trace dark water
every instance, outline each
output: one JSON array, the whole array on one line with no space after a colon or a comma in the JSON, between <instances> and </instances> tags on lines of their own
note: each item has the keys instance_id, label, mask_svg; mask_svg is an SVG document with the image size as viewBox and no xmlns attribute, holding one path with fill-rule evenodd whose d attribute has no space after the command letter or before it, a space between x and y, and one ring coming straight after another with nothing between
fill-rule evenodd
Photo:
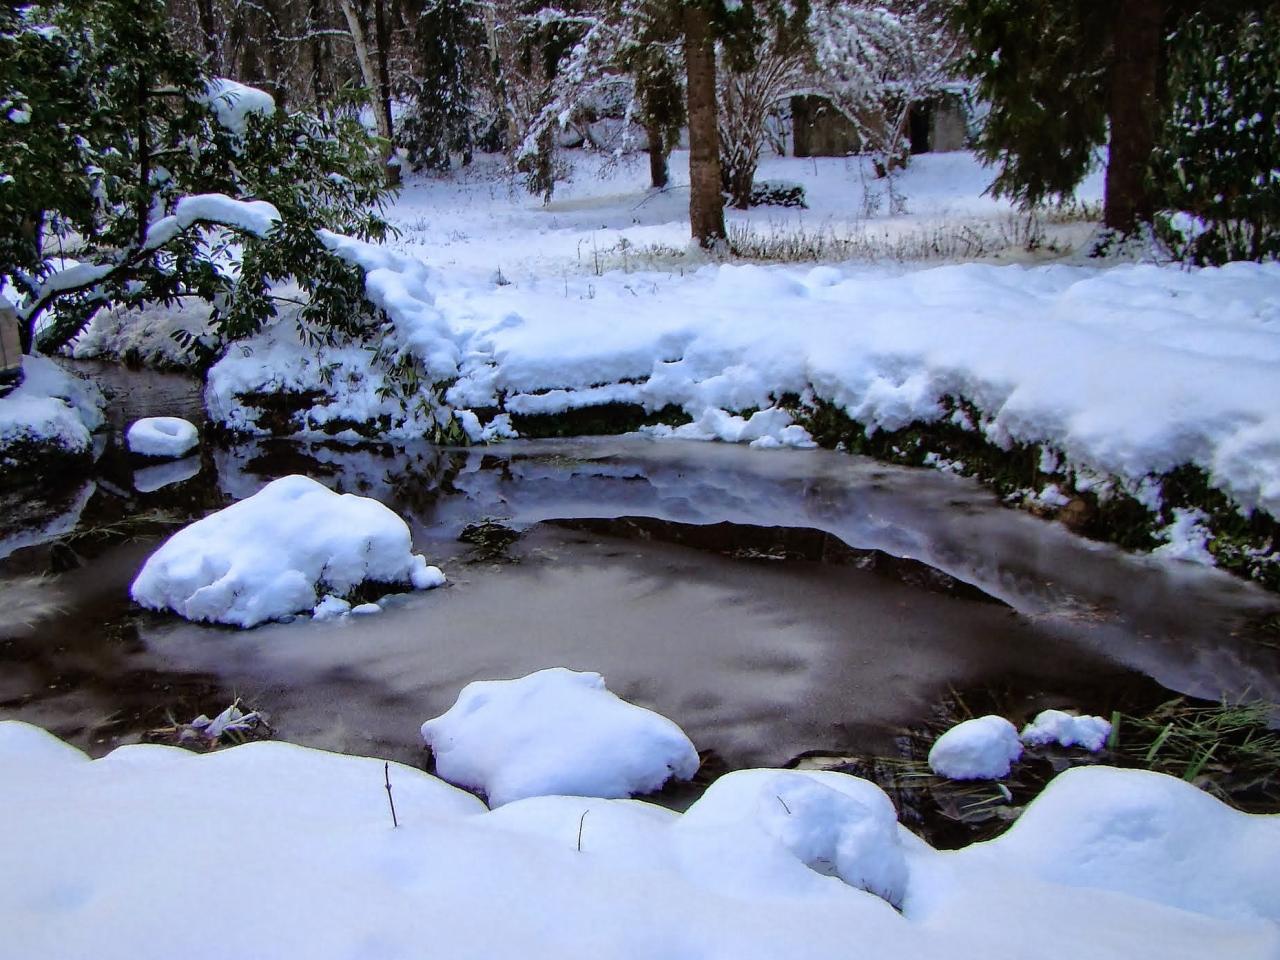
<instances>
[{"instance_id":1,"label":"dark water","mask_svg":"<svg viewBox=\"0 0 1280 960\"><path fill-rule=\"evenodd\" d=\"M1280 697L1280 653L1252 624L1280 607L1275 597L1213 571L1163 565L1078 539L1061 528L1004 508L969 482L933 472L898 469L828 451L758 452L726 445L622 439L517 443L482 449L352 448L287 442L210 443L169 478L145 475L111 438L105 443L93 482L47 499L20 497L4 502L0 545L0 716L38 722L97 755L167 721L217 711L237 697L268 712L279 736L303 744L420 762L417 726L447 708L465 683L559 665L602 672L613 691L671 717L730 766L780 765L808 751L847 753L887 750L898 727L918 722L950 691L1001 689L1011 715L1059 705L1099 712L1171 695ZM289 472L304 472L342 491L374 496L406 517L419 549L450 575L448 588L400 598L380 615L317 625L304 619L242 631L193 624L130 607L127 584L166 533ZM199 388L191 380L105 369L118 390L112 414L117 430L139 414L199 415ZM463 528L489 517L521 533L506 551L458 541Z\"/></svg>"}]
</instances>

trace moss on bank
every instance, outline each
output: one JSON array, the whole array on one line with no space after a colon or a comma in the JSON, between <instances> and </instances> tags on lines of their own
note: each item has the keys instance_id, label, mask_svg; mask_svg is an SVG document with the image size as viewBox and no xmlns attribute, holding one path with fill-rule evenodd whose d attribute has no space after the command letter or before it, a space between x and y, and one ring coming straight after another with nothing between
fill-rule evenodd
<instances>
[{"instance_id":1,"label":"moss on bank","mask_svg":"<svg viewBox=\"0 0 1280 960\"><path fill-rule=\"evenodd\" d=\"M1159 492L1158 508L1152 509L1132 494L1118 478L1097 479L1062 465L1046 470L1045 464L1060 465L1066 462L1060 451L1046 445L1016 443L1005 449L987 439L980 431L963 427L957 422L981 423L981 412L966 402L945 398L944 405L952 415L931 423L916 422L897 431L872 430L827 401L789 407L793 415L822 447L839 447L886 462L912 466L941 466L990 486L1004 502L1062 522L1076 533L1135 551L1148 551L1162 543L1158 533L1174 521L1176 510L1199 510L1211 535L1207 545L1219 567L1280 591L1280 558L1274 554L1280 542L1280 524L1264 510L1244 515L1226 494L1212 486L1210 476L1202 468L1188 463L1147 480ZM1055 503L1037 499L1035 493L1056 485L1061 498Z\"/></svg>"},{"instance_id":2,"label":"moss on bank","mask_svg":"<svg viewBox=\"0 0 1280 960\"><path fill-rule=\"evenodd\" d=\"M37 485L41 490L57 490L81 482L90 472L93 462L92 448L71 449L55 438L36 439L20 438L0 446L0 491L9 491Z\"/></svg>"}]
</instances>

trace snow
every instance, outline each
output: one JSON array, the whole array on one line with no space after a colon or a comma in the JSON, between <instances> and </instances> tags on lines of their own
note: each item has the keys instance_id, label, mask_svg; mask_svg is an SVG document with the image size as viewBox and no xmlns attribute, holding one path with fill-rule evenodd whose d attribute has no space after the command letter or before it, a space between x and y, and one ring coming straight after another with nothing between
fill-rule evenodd
<instances>
[{"instance_id":1,"label":"snow","mask_svg":"<svg viewBox=\"0 0 1280 960\"><path fill-rule=\"evenodd\" d=\"M386 766L400 827L391 827L381 760L334 755L276 742L257 742L200 755L157 745L126 746L95 762L36 727L0 722L0 782L4 782L7 825L0 852L23 869L0 871L0 913L5 957L133 958L142 942L150 954L209 960L229 957L410 958L424 949L450 956L593 957L826 958L850 952L931 960L990 957L1190 960L1211 956L1271 960L1279 951L1277 818L1239 814L1188 785L1160 775L1093 767L1060 775L1005 836L952 853L939 853L903 831L898 836L908 870L901 914L880 898L813 870L750 817L713 822L695 806L684 816L637 801L544 796L515 802L489 814L478 800L418 770L398 764ZM872 788L849 779L843 790L817 778L807 781L852 802L851 817L879 805ZM814 801L803 816L816 838L836 829L840 801ZM720 793L746 799L771 776L798 777L785 771L753 771ZM216 922L191 907L194 901L216 910Z\"/></svg>"},{"instance_id":2,"label":"snow","mask_svg":"<svg viewBox=\"0 0 1280 960\"><path fill-rule=\"evenodd\" d=\"M1212 535L1206 524L1209 518L1202 510L1191 508L1174 508L1172 523L1157 533L1157 538L1164 542L1153 550L1151 555L1171 560L1192 562L1210 566L1214 565L1214 558L1207 545Z\"/></svg>"},{"instance_id":3,"label":"snow","mask_svg":"<svg viewBox=\"0 0 1280 960\"><path fill-rule=\"evenodd\" d=\"M77 360L103 357L141 362L149 366L178 367L191 366L192 358L179 342L177 336L186 335L211 347L217 339L210 323L211 306L201 301L185 298L174 305L146 304L138 308L112 308L98 311L71 345L71 353Z\"/></svg>"},{"instance_id":4,"label":"snow","mask_svg":"<svg viewBox=\"0 0 1280 960\"><path fill-rule=\"evenodd\" d=\"M410 584L419 590L443 582L443 576L420 555L412 554L409 528L395 513L376 501L350 494L337 495L311 478L295 475L275 480L254 495L195 522L174 534L149 557L129 589L134 601L153 610L170 609L187 619L219 622L244 627L314 609L318 593L346 594L367 581L390 584Z\"/></svg>"},{"instance_id":5,"label":"snow","mask_svg":"<svg viewBox=\"0 0 1280 960\"><path fill-rule=\"evenodd\" d=\"M1231 809L1189 783L1153 772L1078 766L1056 777L1003 837L969 850L971 855L997 858L1010 866L1058 884L1105 889L1223 919L1263 919L1280 922L1280 886L1275 875L1280 858L1280 816L1251 816Z\"/></svg>"},{"instance_id":6,"label":"snow","mask_svg":"<svg viewBox=\"0 0 1280 960\"><path fill-rule=\"evenodd\" d=\"M181 457L198 444L199 438L195 425L180 417L159 416L142 418L131 424L126 433L126 441L130 451L141 456L172 458Z\"/></svg>"},{"instance_id":7,"label":"snow","mask_svg":"<svg viewBox=\"0 0 1280 960\"><path fill-rule=\"evenodd\" d=\"M18 444L33 444L58 448L69 453L80 454L87 452L91 444L90 434L103 424L104 397L95 385L63 369L52 359L36 355L23 357L24 379L20 386L0 399L0 468L9 469L22 465L14 456L13 449Z\"/></svg>"},{"instance_id":8,"label":"snow","mask_svg":"<svg viewBox=\"0 0 1280 960\"><path fill-rule=\"evenodd\" d=\"M999 779L1008 775L1011 764L1022 755L1022 745L1015 727L1006 719L993 714L961 722L943 733L934 744L928 756L928 763L934 774L951 779Z\"/></svg>"},{"instance_id":9,"label":"snow","mask_svg":"<svg viewBox=\"0 0 1280 960\"><path fill-rule=\"evenodd\" d=\"M331 594L326 594L314 608L312 612L312 618L317 621L323 621L337 619L349 614L352 608L350 602Z\"/></svg>"},{"instance_id":10,"label":"snow","mask_svg":"<svg viewBox=\"0 0 1280 960\"><path fill-rule=\"evenodd\" d=\"M224 78L217 78L207 81L204 102L212 108L220 124L230 132L238 136L245 134L249 115L253 114L272 115L276 108L274 99L264 91Z\"/></svg>"},{"instance_id":11,"label":"snow","mask_svg":"<svg viewBox=\"0 0 1280 960\"><path fill-rule=\"evenodd\" d=\"M527 797L561 794L615 798L651 792L661 787L669 778L690 779L701 763L692 742L673 722L649 710L626 702L608 691L600 674L552 667L518 679L475 681L464 687L451 710L422 724L421 735L434 754L437 773L448 781L482 791L494 807Z\"/></svg>"},{"instance_id":12,"label":"snow","mask_svg":"<svg viewBox=\"0 0 1280 960\"><path fill-rule=\"evenodd\" d=\"M654 430L655 435L754 443L758 447L804 447L810 438L777 403L785 395L830 402L874 432L954 417L947 400L967 400L979 415L955 422L999 446L1039 444L1068 478L1118 488L1160 507L1155 477L1183 464L1198 464L1243 510L1280 507L1280 264L1238 264L1202 269L1078 259L1046 264L904 262L766 265L712 262L687 250L684 197L645 192L640 173L624 169L599 182L580 175L545 208L491 180L411 178L390 215L404 235L383 247L325 234L330 249L366 270L368 295L393 318L384 346L391 355L417 357L442 392L407 410L390 398L368 350L334 348L318 362L283 323L230 354L211 371L208 398L215 418L237 429L261 429L235 397L260 389L317 389L325 398L302 415L299 432L317 434L334 418L372 425L390 417L389 437L429 436L455 412L462 432L477 443L510 436L512 424L491 415L553 414L605 403L634 403L649 411L678 406L693 422ZM881 189L855 161L770 159L761 174L802 181L814 210L730 212L739 227L784 238L860 228L887 231L891 247L913 231L944 232L1014 216L1008 206L980 196L986 176L968 154L918 157L897 182L911 213L894 217L854 209ZM1043 505L1060 504L1064 491L1045 488ZM683 182L682 154L675 158L676 186ZM326 381L320 373L335 364L340 374Z\"/></svg>"},{"instance_id":13,"label":"snow","mask_svg":"<svg viewBox=\"0 0 1280 960\"><path fill-rule=\"evenodd\" d=\"M805 865L822 873L837 876L849 885L872 893L899 907L907 886L907 864L899 841L896 811L888 797L871 782L839 773L811 771L742 770L718 778L680 820L680 829L732 828L738 831L755 830L777 841Z\"/></svg>"},{"instance_id":14,"label":"snow","mask_svg":"<svg viewBox=\"0 0 1280 960\"><path fill-rule=\"evenodd\" d=\"M1056 744L1065 748L1079 746L1092 752L1100 751L1106 743L1111 731L1111 723L1104 718L1095 716L1078 716L1059 710L1050 709L1040 712L1031 723L1025 726L1020 736L1023 743L1030 745Z\"/></svg>"}]
</instances>

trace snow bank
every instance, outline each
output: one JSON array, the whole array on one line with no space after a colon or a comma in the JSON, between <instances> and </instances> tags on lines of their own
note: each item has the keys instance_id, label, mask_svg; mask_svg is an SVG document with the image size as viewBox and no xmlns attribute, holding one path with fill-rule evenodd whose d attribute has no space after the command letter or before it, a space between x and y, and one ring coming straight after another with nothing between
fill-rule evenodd
<instances>
[{"instance_id":1,"label":"snow bank","mask_svg":"<svg viewBox=\"0 0 1280 960\"><path fill-rule=\"evenodd\" d=\"M199 438L196 426L183 418L164 416L143 418L133 423L127 430L126 441L130 451L143 456L173 458L180 457L198 444Z\"/></svg>"},{"instance_id":2,"label":"snow bank","mask_svg":"<svg viewBox=\"0 0 1280 960\"><path fill-rule=\"evenodd\" d=\"M1031 723L1025 726L1020 736L1023 743L1033 745L1044 745L1053 743L1066 748L1078 746L1095 753L1102 749L1111 733L1111 723L1104 718L1095 716L1077 716L1063 711L1050 709L1040 712Z\"/></svg>"},{"instance_id":3,"label":"snow bank","mask_svg":"<svg viewBox=\"0 0 1280 960\"><path fill-rule=\"evenodd\" d=\"M652 412L674 404L696 421L673 434L773 445L804 445L808 438L776 405L784 395L830 402L872 430L894 430L951 416L948 399L971 402L982 419L956 421L996 445L1039 444L1061 453L1061 472L1116 478L1122 487L1152 502L1148 479L1190 462L1245 508L1280 509L1280 264L1238 264L1194 270L1150 265L1022 267L971 263L925 269L712 265L688 275L613 273L586 282L551 278L498 285L468 277L450 277L374 246L330 237L331 248L369 271L368 293L392 318L395 350L420 358L451 409L549 415L604 403L636 404ZM483 434L485 424L468 422L468 434Z\"/></svg>"},{"instance_id":4,"label":"snow bank","mask_svg":"<svg viewBox=\"0 0 1280 960\"><path fill-rule=\"evenodd\" d=\"M451 782L481 790L495 807L526 797L554 794L615 798L656 791L670 778L688 779L697 771L700 761L692 742L671 720L622 700L608 690L600 674L551 668L514 680L475 681L464 687L450 711L421 725L422 738L433 749L438 774Z\"/></svg>"},{"instance_id":5,"label":"snow bank","mask_svg":"<svg viewBox=\"0 0 1280 960\"><path fill-rule=\"evenodd\" d=\"M737 831L757 830L778 842L809 868L837 876L853 887L866 890L899 907L907 887L907 866L899 840L897 814L890 799L879 788L868 781L838 773L813 771L744 770L722 775L680 819L680 829L732 828Z\"/></svg>"},{"instance_id":6,"label":"snow bank","mask_svg":"<svg viewBox=\"0 0 1280 960\"><path fill-rule=\"evenodd\" d=\"M389 958L421 955L424 943L440 955L545 958L829 958L850 953L929 960L973 960L999 955L1035 960L1077 956L1105 960L1274 959L1280 944L1273 908L1280 882L1274 818L1240 814L1170 778L1099 768L1064 773L1004 838L951 854L938 853L904 833L899 835L909 866L902 914L879 898L811 870L751 817L710 820L708 812L679 815L636 801L546 797L518 801L489 814L478 800L416 769L392 763L388 769L400 827L391 827L381 760L339 756L280 743L259 742L202 755L154 745L122 747L96 762L36 728L12 721L0 723L0 771L7 821L0 852L23 869L0 871L1 955L132 960L143 942L149 955L218 960L228 957ZM712 803L762 799L766 779L786 772L754 771ZM865 786L808 780L874 809L883 802ZM821 834L837 804L815 804L803 818ZM192 910L193 898L216 903L216 922ZM194 891L181 877L220 878Z\"/></svg>"},{"instance_id":7,"label":"snow bank","mask_svg":"<svg viewBox=\"0 0 1280 960\"><path fill-rule=\"evenodd\" d=\"M170 609L187 619L220 622L244 627L310 610L317 605L317 593L348 593L366 581L424 588L438 584L443 577L419 555L412 555L409 528L396 514L378 502L351 494L337 495L309 477L293 475L272 482L255 495L189 525L169 538L146 562L130 588L134 601L152 609Z\"/></svg>"},{"instance_id":8,"label":"snow bank","mask_svg":"<svg viewBox=\"0 0 1280 960\"><path fill-rule=\"evenodd\" d=\"M21 467L31 452L20 449L27 445L52 449L72 455L88 453L91 444L90 433L102 425L105 401L97 386L64 370L53 360L40 356L25 356L23 360L24 380L20 386L0 400L0 468L7 470Z\"/></svg>"},{"instance_id":9,"label":"snow bank","mask_svg":"<svg viewBox=\"0 0 1280 960\"><path fill-rule=\"evenodd\" d=\"M988 715L962 722L954 726L939 737L929 752L928 763L934 774L951 779L998 779L1008 775L1011 764L1021 756L1022 744L1016 729L1010 722L1000 716Z\"/></svg>"},{"instance_id":10,"label":"snow bank","mask_svg":"<svg viewBox=\"0 0 1280 960\"><path fill-rule=\"evenodd\" d=\"M1263 919L1280 923L1280 816L1252 816L1231 809L1191 784L1155 772L1079 766L1057 776L1003 836L969 850L1056 884L1109 890L1223 919Z\"/></svg>"}]
</instances>

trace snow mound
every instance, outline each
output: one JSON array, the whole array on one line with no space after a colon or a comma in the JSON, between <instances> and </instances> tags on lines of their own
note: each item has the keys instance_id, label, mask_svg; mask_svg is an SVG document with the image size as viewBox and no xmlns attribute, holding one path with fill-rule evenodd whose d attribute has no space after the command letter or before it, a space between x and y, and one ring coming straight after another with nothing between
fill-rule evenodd
<instances>
[{"instance_id":1,"label":"snow mound","mask_svg":"<svg viewBox=\"0 0 1280 960\"><path fill-rule=\"evenodd\" d=\"M130 451L143 456L171 458L181 457L199 443L198 432L193 423L179 417L160 416L140 419L131 425L126 434L126 441Z\"/></svg>"},{"instance_id":2,"label":"snow mound","mask_svg":"<svg viewBox=\"0 0 1280 960\"><path fill-rule=\"evenodd\" d=\"M62 369L54 360L34 355L24 357L22 363L24 378L20 386L0 400L0 467L19 466L19 458L14 448L20 445L32 444L42 447L54 447L71 454L81 454L90 450L91 432L102 425L105 400L96 385Z\"/></svg>"},{"instance_id":3,"label":"snow mound","mask_svg":"<svg viewBox=\"0 0 1280 960\"><path fill-rule=\"evenodd\" d=\"M742 770L718 778L680 820L680 829L718 827L756 830L776 840L806 866L823 873L835 875L850 885L870 892L900 907L907 886L908 868L899 841L897 816L891 800L874 783L840 773L815 771Z\"/></svg>"},{"instance_id":4,"label":"snow mound","mask_svg":"<svg viewBox=\"0 0 1280 960\"><path fill-rule=\"evenodd\" d=\"M1077 716L1063 711L1050 709L1041 712L1031 723L1024 727L1020 737L1024 744L1043 745L1055 743L1063 747L1079 746L1095 753L1102 749L1111 733L1111 723L1104 718L1095 716Z\"/></svg>"},{"instance_id":5,"label":"snow mound","mask_svg":"<svg viewBox=\"0 0 1280 960\"><path fill-rule=\"evenodd\" d=\"M366 581L391 584L411 584L420 590L443 582L443 575L420 555L411 554L411 535L405 522L379 502L350 494L338 495L310 478L294 475L275 480L253 496L202 519L177 532L148 559L131 586L131 597L150 609L171 609L187 619L218 622L246 627L315 608L318 593L348 593Z\"/></svg>"},{"instance_id":6,"label":"snow mound","mask_svg":"<svg viewBox=\"0 0 1280 960\"><path fill-rule=\"evenodd\" d=\"M1183 780L1152 772L1101 767L1076 767L1057 776L1004 835L977 848L1004 863L1058 884L1105 889L1223 919L1264 919L1280 922L1280 816L1251 815L1236 811Z\"/></svg>"},{"instance_id":7,"label":"snow mound","mask_svg":"<svg viewBox=\"0 0 1280 960\"><path fill-rule=\"evenodd\" d=\"M433 749L438 774L450 782L483 791L494 808L529 796L568 795L615 798L656 791L672 776L688 780L698 769L699 759L693 744L675 723L649 710L626 702L607 690L604 679L597 674L552 667L515 680L474 681L463 688L455 704L446 713L421 725L422 738Z\"/></svg>"},{"instance_id":8,"label":"snow mound","mask_svg":"<svg viewBox=\"0 0 1280 960\"><path fill-rule=\"evenodd\" d=\"M6 830L0 849L22 870L0 870L0 911L5 957L92 957L96 960L133 960L144 942L148 955L217 960L228 957L389 958L421 955L424 942L446 956L649 959L655 957L817 960L856 952L870 956L941 960L998 956L1045 960L1062 957L1275 960L1280 941L1272 910L1280 887L1274 836L1278 818L1239 814L1189 786L1159 775L1095 768L1064 773L1003 839L943 854L901 833L910 869L902 914L883 901L808 868L752 820L752 805L778 771L757 771L759 790L746 789L750 776L684 816L637 801L547 797L520 801L490 813L474 798L414 768L265 741L199 755L158 745L126 746L95 762L33 726L0 721L0 782L4 783ZM192 888L173 877L221 877L241 886L250 874L256 895L228 895L217 900L217 937L192 920ZM810 779L874 808L884 802L857 780ZM1147 843L1117 844L1126 802L1132 808L1127 833L1137 836L1155 813ZM735 796L745 802L744 816L711 817L708 811ZM1162 845L1194 854L1186 863L1150 855ZM400 827L391 825L383 776L391 783ZM1216 905L1243 920L1187 911ZM1068 877L1062 882L1036 875L1055 868ZM1105 852L1094 867L1083 858L1086 850Z\"/></svg>"},{"instance_id":9,"label":"snow mound","mask_svg":"<svg viewBox=\"0 0 1280 960\"><path fill-rule=\"evenodd\" d=\"M1000 716L989 715L958 723L937 739L928 756L928 763L934 774L951 779L999 779L1009 773L1011 763L1021 756L1022 744L1016 729L1010 722Z\"/></svg>"}]
</instances>

